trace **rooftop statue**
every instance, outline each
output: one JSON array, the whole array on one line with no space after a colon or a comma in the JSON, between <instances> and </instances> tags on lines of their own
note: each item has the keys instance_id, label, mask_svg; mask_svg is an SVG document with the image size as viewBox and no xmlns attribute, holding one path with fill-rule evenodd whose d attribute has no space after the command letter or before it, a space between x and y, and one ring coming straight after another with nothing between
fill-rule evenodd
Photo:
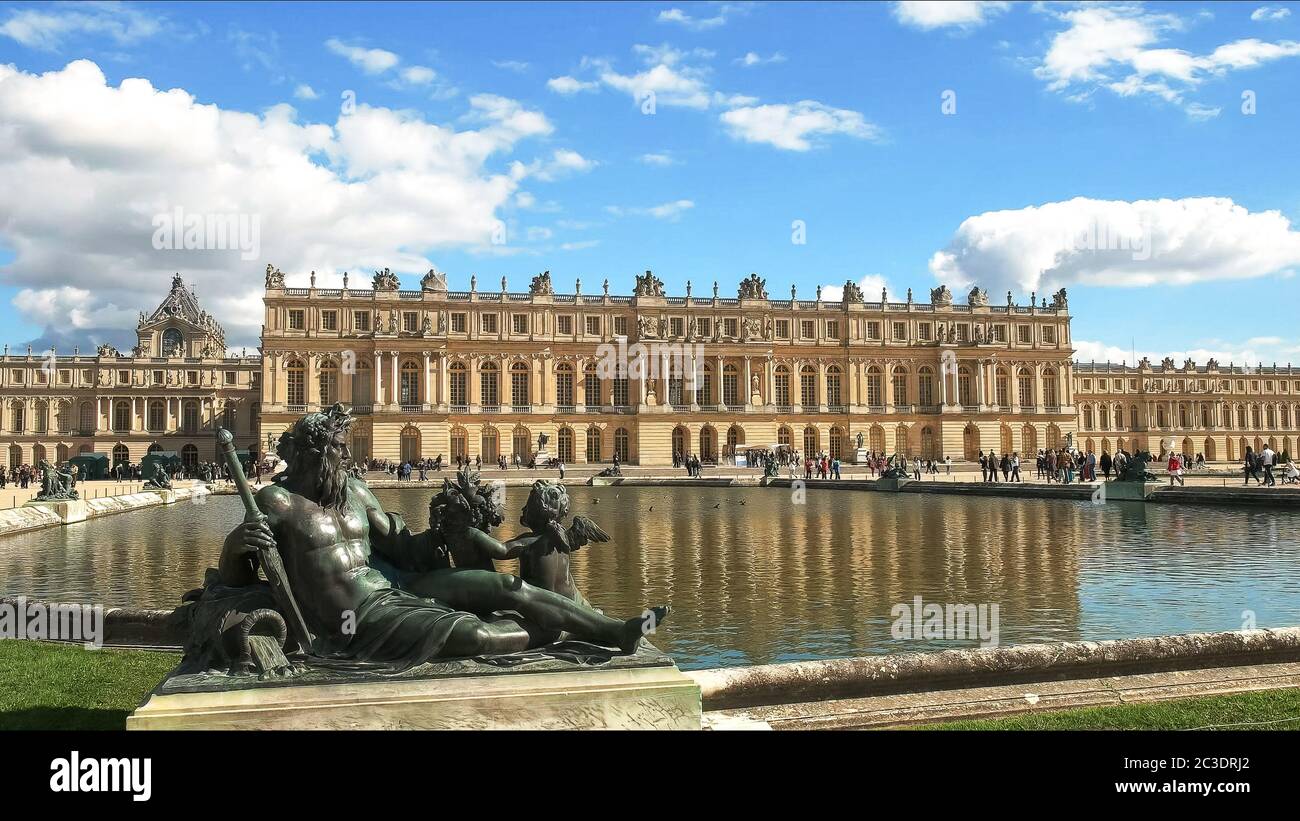
<instances>
[{"instance_id":1,"label":"rooftop statue","mask_svg":"<svg viewBox=\"0 0 1300 821\"><path fill-rule=\"evenodd\" d=\"M372 283L374 291L395 291L399 290L400 284L398 276L386 268L380 271L376 271L373 277Z\"/></svg>"},{"instance_id":2,"label":"rooftop statue","mask_svg":"<svg viewBox=\"0 0 1300 821\"><path fill-rule=\"evenodd\" d=\"M445 292L447 289L447 279L446 274L435 269L431 268L421 279L421 286L422 290L433 291L441 291Z\"/></svg>"},{"instance_id":3,"label":"rooftop statue","mask_svg":"<svg viewBox=\"0 0 1300 821\"><path fill-rule=\"evenodd\" d=\"M282 271L281 271L269 263L266 268L265 285L266 289L281 289L285 288L285 277Z\"/></svg>"},{"instance_id":4,"label":"rooftop statue","mask_svg":"<svg viewBox=\"0 0 1300 821\"><path fill-rule=\"evenodd\" d=\"M647 270L644 275L637 275L635 284L634 295L640 297L644 296L661 297L665 295L664 289L662 281L655 277L651 271Z\"/></svg>"},{"instance_id":5,"label":"rooftop statue","mask_svg":"<svg viewBox=\"0 0 1300 821\"><path fill-rule=\"evenodd\" d=\"M217 571L210 572L205 587L188 595L184 620L192 626L186 665L275 675L315 666L338 670L400 671L434 659L491 656L543 647L562 636L627 653L634 653L642 638L667 617L667 607L649 608L629 619L614 619L553 589L557 570L541 560L557 549L555 527L537 516L528 516L527 526L542 528L503 544L488 532L503 520L499 498L469 469L463 470L430 501L429 530L413 534L400 515L385 510L363 480L351 476L347 437L353 419L338 403L329 410L305 415L281 436L276 450L287 467L254 496L243 474L229 432L218 431L223 457L245 504L245 520L226 537ZM246 638L259 633L295 652L293 658L261 660ZM523 578L494 571L492 561L519 558L531 572ZM576 524L569 539L599 541L599 529ZM228 641L231 624L248 627ZM561 518L556 503L546 515Z\"/></svg>"},{"instance_id":6,"label":"rooftop statue","mask_svg":"<svg viewBox=\"0 0 1300 821\"><path fill-rule=\"evenodd\" d=\"M931 302L934 306L951 306L953 298L950 290L946 285L942 285L937 288L932 289L930 294Z\"/></svg>"},{"instance_id":7,"label":"rooftop statue","mask_svg":"<svg viewBox=\"0 0 1300 821\"><path fill-rule=\"evenodd\" d=\"M738 290L738 298L743 299L760 299L764 300L768 298L768 294L765 287L765 280L761 278L755 273L751 273L748 278L741 280Z\"/></svg>"},{"instance_id":8,"label":"rooftop statue","mask_svg":"<svg viewBox=\"0 0 1300 821\"><path fill-rule=\"evenodd\" d=\"M529 288L529 293L533 295L552 295L554 291L549 270L542 273L532 278Z\"/></svg>"},{"instance_id":9,"label":"rooftop statue","mask_svg":"<svg viewBox=\"0 0 1300 821\"><path fill-rule=\"evenodd\" d=\"M976 286L972 288L968 295L968 305L972 307L981 307L989 305L989 299L986 291L981 289Z\"/></svg>"},{"instance_id":10,"label":"rooftop statue","mask_svg":"<svg viewBox=\"0 0 1300 821\"><path fill-rule=\"evenodd\" d=\"M843 290L842 302L847 303L855 303L859 304L864 302L864 295L859 285L851 281L846 281Z\"/></svg>"}]
</instances>

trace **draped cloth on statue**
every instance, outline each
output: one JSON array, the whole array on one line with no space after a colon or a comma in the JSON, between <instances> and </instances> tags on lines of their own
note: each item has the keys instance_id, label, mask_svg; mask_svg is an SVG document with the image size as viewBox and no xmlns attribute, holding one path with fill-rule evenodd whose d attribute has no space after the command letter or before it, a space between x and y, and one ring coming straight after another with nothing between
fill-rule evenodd
<instances>
[{"instance_id":1,"label":"draped cloth on statue","mask_svg":"<svg viewBox=\"0 0 1300 821\"><path fill-rule=\"evenodd\" d=\"M341 648L335 657L319 660L325 666L333 668L380 669L386 672L401 672L439 657L456 624L464 618L476 618L471 614L455 610L432 599L419 597L401 590L392 588L373 592L362 603L356 613L355 633L345 648Z\"/></svg>"}]
</instances>

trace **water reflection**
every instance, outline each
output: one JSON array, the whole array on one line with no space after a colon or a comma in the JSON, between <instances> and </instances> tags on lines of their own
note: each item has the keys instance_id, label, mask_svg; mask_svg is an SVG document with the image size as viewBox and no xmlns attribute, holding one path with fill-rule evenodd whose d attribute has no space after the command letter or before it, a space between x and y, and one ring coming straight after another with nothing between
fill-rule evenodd
<instances>
[{"instance_id":1,"label":"water reflection","mask_svg":"<svg viewBox=\"0 0 1300 821\"><path fill-rule=\"evenodd\" d=\"M655 641L688 668L971 646L973 641L903 641L890 638L891 607L919 596L934 603L998 603L1001 643L1111 638L1202 630L1238 629L1250 610L1261 627L1300 623L1300 550L1294 538L1300 514L1245 510L865 493L811 490L804 505L793 504L786 489L571 488L575 510L589 514L614 537L612 543L583 549L574 558L574 577L593 603L611 613L635 612L644 604L669 602L675 613ZM215 562L224 533L242 517L237 497L211 497L202 505L183 504L0 539L0 591L56 600L173 607L183 592L201 583L203 570ZM421 530L430 489L376 491L381 501ZM506 532L511 534L527 489L510 488Z\"/></svg>"}]
</instances>

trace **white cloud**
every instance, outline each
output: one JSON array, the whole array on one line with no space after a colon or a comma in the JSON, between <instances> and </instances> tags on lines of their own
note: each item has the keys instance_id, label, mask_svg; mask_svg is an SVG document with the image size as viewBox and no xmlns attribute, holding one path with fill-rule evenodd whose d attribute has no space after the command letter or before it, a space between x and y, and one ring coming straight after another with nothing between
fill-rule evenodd
<instances>
[{"instance_id":1,"label":"white cloud","mask_svg":"<svg viewBox=\"0 0 1300 821\"><path fill-rule=\"evenodd\" d=\"M1199 364L1205 364L1211 357L1225 367L1230 364L1255 366L1261 363L1265 365L1282 364L1299 361L1300 347L1288 346L1276 338L1259 338L1235 341L1215 339L1198 341L1195 346L1177 349L1134 348L1131 342L1118 343L1076 339L1071 340L1075 350L1074 359L1080 362L1106 362L1133 366L1144 357L1157 364L1168 356L1180 367L1188 358Z\"/></svg>"},{"instance_id":2,"label":"white cloud","mask_svg":"<svg viewBox=\"0 0 1300 821\"><path fill-rule=\"evenodd\" d=\"M13 10L8 18L0 27L0 35L10 38L27 47L49 51L57 50L70 38L80 35L108 37L119 45L131 45L160 33L163 28L161 20L132 7L114 3L100 3L21 9Z\"/></svg>"},{"instance_id":3,"label":"white cloud","mask_svg":"<svg viewBox=\"0 0 1300 821\"><path fill-rule=\"evenodd\" d=\"M548 182L573 174L585 173L596 167L597 163L570 149L556 149L548 159L535 161L531 163L515 163L512 169L512 175L517 179L529 177Z\"/></svg>"},{"instance_id":4,"label":"white cloud","mask_svg":"<svg viewBox=\"0 0 1300 821\"><path fill-rule=\"evenodd\" d=\"M889 287L884 275L872 274L863 277L856 283L862 291L865 300L869 302L879 301L883 289ZM822 299L831 302L839 301L843 298L844 284L822 284ZM890 299L897 299L899 295L895 295Z\"/></svg>"},{"instance_id":5,"label":"white cloud","mask_svg":"<svg viewBox=\"0 0 1300 821\"><path fill-rule=\"evenodd\" d=\"M693 208L694 202L687 199L681 199L654 206L644 207L606 206L605 211L614 216L624 216L628 215L647 216L663 220L675 221L680 218L683 213Z\"/></svg>"},{"instance_id":6,"label":"white cloud","mask_svg":"<svg viewBox=\"0 0 1300 821\"><path fill-rule=\"evenodd\" d=\"M662 167L667 167L677 164L677 162L670 152L659 152L657 153L649 153L643 154L638 157L638 162L647 165Z\"/></svg>"},{"instance_id":7,"label":"white cloud","mask_svg":"<svg viewBox=\"0 0 1300 821\"><path fill-rule=\"evenodd\" d=\"M177 270L227 329L230 345L256 345L262 320L260 301L264 265L271 261L301 284L312 269L323 287L336 286L344 269L363 282L375 267L417 272L431 268L439 248L488 248L502 208L514 201L519 181L488 166L493 158L513 153L522 142L554 130L544 116L506 98L483 94L472 99L466 125L432 124L416 113L364 106L332 123L303 122L288 104L251 114L203 103L182 89L159 90L143 79L127 79L112 87L94 62L80 60L39 76L0 64L0 133L5 135L0 164L0 245L14 251L15 259L0 270L0 282L23 295L14 303L29 319L53 326L44 334L65 349L102 340L126 347L134 342L135 310L152 308ZM158 250L153 247L154 217L179 207L189 214L235 214L258 219L261 256L255 261L240 260L240 250Z\"/></svg>"},{"instance_id":8,"label":"white cloud","mask_svg":"<svg viewBox=\"0 0 1300 821\"><path fill-rule=\"evenodd\" d=\"M1080 198L1020 209L988 212L964 220L945 249L935 253L928 264L935 278L956 288L977 284L995 295L1007 290L1042 293L1076 283L1101 286L1178 285L1206 281L1256 278L1281 273L1300 264L1300 233L1295 230L1279 211L1250 212L1226 198L1201 198L1119 201Z\"/></svg>"},{"instance_id":9,"label":"white cloud","mask_svg":"<svg viewBox=\"0 0 1300 821\"><path fill-rule=\"evenodd\" d=\"M757 66L785 62L786 58L782 53L777 52L767 57L763 57L755 52L750 51L741 57L737 58L732 62L747 68Z\"/></svg>"},{"instance_id":10,"label":"white cloud","mask_svg":"<svg viewBox=\"0 0 1300 821\"><path fill-rule=\"evenodd\" d=\"M701 109L708 108L712 99L702 69L679 64L676 54L668 54L669 59L657 63L636 74L621 74L606 65L600 72L599 78L606 86L630 95L638 103L652 97L656 105L674 106Z\"/></svg>"},{"instance_id":11,"label":"white cloud","mask_svg":"<svg viewBox=\"0 0 1300 821\"><path fill-rule=\"evenodd\" d=\"M433 69L423 66L414 65L400 69L399 75L404 82L411 85L427 85L433 82L437 75Z\"/></svg>"},{"instance_id":12,"label":"white cloud","mask_svg":"<svg viewBox=\"0 0 1300 821\"><path fill-rule=\"evenodd\" d=\"M1218 109L1186 100L1187 95L1208 78L1224 76L1231 71L1249 69L1283 58L1300 56L1300 43L1292 41L1267 42L1252 38L1233 41L1216 47L1211 53L1199 55L1180 48L1156 47L1163 39L1186 30L1185 21L1173 14L1147 12L1143 7L1088 5L1050 14L1067 26L1053 36L1051 43L1034 73L1052 90L1061 91L1073 100L1088 100L1092 90L1103 87L1122 97L1153 96L1184 109L1194 120L1216 115Z\"/></svg>"},{"instance_id":13,"label":"white cloud","mask_svg":"<svg viewBox=\"0 0 1300 821\"><path fill-rule=\"evenodd\" d=\"M400 60L399 56L391 51L375 48L367 48L345 44L336 38L332 38L326 41L327 48L333 53L346 59L367 74L374 75L381 74L393 68L399 64Z\"/></svg>"},{"instance_id":14,"label":"white cloud","mask_svg":"<svg viewBox=\"0 0 1300 821\"><path fill-rule=\"evenodd\" d=\"M491 62L495 67L517 73L526 73L530 68L530 64L526 62L514 60L505 60L499 61L495 60Z\"/></svg>"},{"instance_id":15,"label":"white cloud","mask_svg":"<svg viewBox=\"0 0 1300 821\"><path fill-rule=\"evenodd\" d=\"M981 26L990 18L1008 10L1010 2L981 2L977 0L946 0L942 2L920 0L916 2L895 2L893 12L900 23L925 30L947 27L970 28Z\"/></svg>"},{"instance_id":16,"label":"white cloud","mask_svg":"<svg viewBox=\"0 0 1300 821\"><path fill-rule=\"evenodd\" d=\"M547 86L551 91L567 96L586 91L594 91L599 87L599 83L592 81L582 81L570 76L561 76L547 80Z\"/></svg>"},{"instance_id":17,"label":"white cloud","mask_svg":"<svg viewBox=\"0 0 1300 821\"><path fill-rule=\"evenodd\" d=\"M310 85L304 84L299 84L294 91L294 97L298 99L307 100L313 100L318 99L319 95Z\"/></svg>"},{"instance_id":18,"label":"white cloud","mask_svg":"<svg viewBox=\"0 0 1300 821\"><path fill-rule=\"evenodd\" d=\"M1276 21L1284 19L1290 15L1290 9L1283 7L1276 7L1262 6L1251 13L1250 19L1257 22L1266 21Z\"/></svg>"},{"instance_id":19,"label":"white cloud","mask_svg":"<svg viewBox=\"0 0 1300 821\"><path fill-rule=\"evenodd\" d=\"M560 245L561 250L569 251L582 250L595 247L600 244L600 240L584 240L582 241L567 242Z\"/></svg>"},{"instance_id":20,"label":"white cloud","mask_svg":"<svg viewBox=\"0 0 1300 821\"><path fill-rule=\"evenodd\" d=\"M794 104L771 104L743 107L724 112L720 118L734 137L748 142L765 143L787 150L806 151L812 147L814 138L832 135L843 135L860 139L877 139L880 135L879 128L866 121L862 114L850 110L833 108L815 101L805 100Z\"/></svg>"},{"instance_id":21,"label":"white cloud","mask_svg":"<svg viewBox=\"0 0 1300 821\"><path fill-rule=\"evenodd\" d=\"M673 8L661 11L656 18L657 22L680 25L691 31L704 31L721 27L733 16L747 12L752 4L745 3L725 3L715 7L717 13L710 17L695 17L678 8Z\"/></svg>"}]
</instances>

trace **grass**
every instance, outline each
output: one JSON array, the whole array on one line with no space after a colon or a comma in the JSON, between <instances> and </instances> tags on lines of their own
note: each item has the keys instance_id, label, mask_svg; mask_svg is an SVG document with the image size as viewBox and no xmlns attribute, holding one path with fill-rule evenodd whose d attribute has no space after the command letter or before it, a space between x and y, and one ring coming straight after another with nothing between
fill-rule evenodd
<instances>
[{"instance_id":1,"label":"grass","mask_svg":"<svg viewBox=\"0 0 1300 821\"><path fill-rule=\"evenodd\" d=\"M179 655L159 652L103 649L88 650L80 646L16 640L0 640L0 731L25 729L96 730L123 730L127 716L179 661Z\"/></svg>"},{"instance_id":2,"label":"grass","mask_svg":"<svg viewBox=\"0 0 1300 821\"><path fill-rule=\"evenodd\" d=\"M993 719L963 720L923 726L916 729L937 730L1178 730L1201 729L1266 730L1300 730L1300 688L1292 688L1193 698L1151 703L1082 708Z\"/></svg>"},{"instance_id":3,"label":"grass","mask_svg":"<svg viewBox=\"0 0 1300 821\"><path fill-rule=\"evenodd\" d=\"M124 729L126 717L180 660L175 653L102 649L89 651L79 646L0 639L0 731L20 729ZM1251 692L1154 703L1084 708L993 719L955 721L916 727L925 730L1173 730L1207 728L1275 730L1300 730L1300 688Z\"/></svg>"}]
</instances>

